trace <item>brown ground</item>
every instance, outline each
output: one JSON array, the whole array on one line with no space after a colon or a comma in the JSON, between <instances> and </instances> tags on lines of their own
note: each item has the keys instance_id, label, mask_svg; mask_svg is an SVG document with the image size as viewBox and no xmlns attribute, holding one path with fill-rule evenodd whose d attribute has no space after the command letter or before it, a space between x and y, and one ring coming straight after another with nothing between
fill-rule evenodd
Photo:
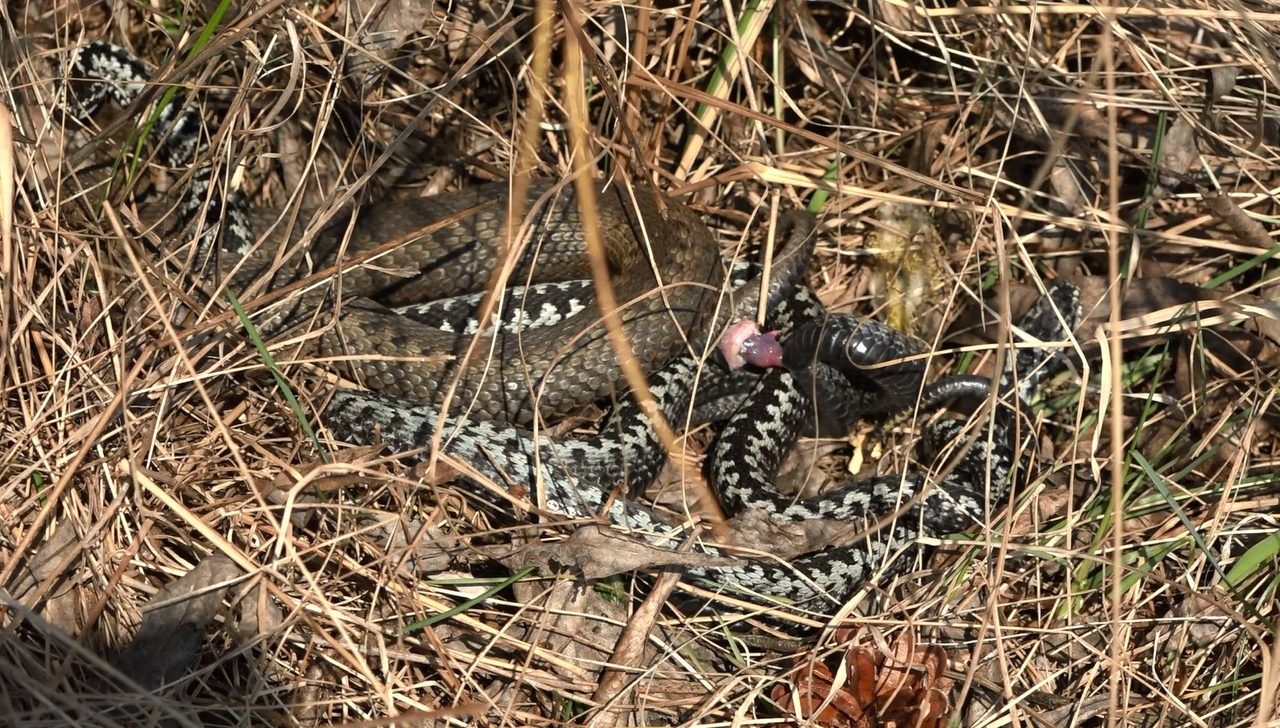
<instances>
[{"instance_id":1,"label":"brown ground","mask_svg":"<svg viewBox=\"0 0 1280 728\"><path fill-rule=\"evenodd\" d=\"M548 5L550 36L539 46L532 9L418 3L238 6L214 21L215 4L51 2L8 3L0 16L0 97L17 118L18 143L0 138L0 169L17 167L17 194L0 266L0 725L368 725L476 721L498 725L802 722L810 714L821 725L941 725L948 710L964 725L1265 725L1277 704L1275 445L1277 337L1272 230L1277 213L1280 15L1269 6L1156 0L1111 16L1091 6L1046 3L968 7L768 1L750 12L720 3ZM647 614L625 579L596 588L534 577L443 620L438 616L504 578L477 550L510 543L509 531L465 544L476 571L440 575L433 539L510 525L486 521L456 489L426 487L397 463L318 438L338 464L325 464L253 345L241 335L191 339L191 328L234 320L221 298L194 318L175 315L202 295L183 275L182 251L152 226L164 205L135 203L145 187L181 189L181 174L120 153L143 113L103 112L91 133L67 131L51 109L57 65L76 45L98 37L129 46L220 119L206 162L275 216L304 223L353 199L439 191L527 168L554 178L569 174L572 128L590 133L601 171L623 169L693 203L729 250L764 237L773 200L818 214L821 246L809 279L833 307L905 322L940 351L939 371L989 366L990 350L974 332L980 296L1024 307L1043 281L1066 276L1082 285L1092 318L1079 334L1088 365L1055 380L1043 401L1034 476L989 525L855 600L814 643L728 639L713 618L692 622L670 608ZM307 418L333 378L323 362L299 359L289 341L270 341L272 354ZM588 111L576 112L573 37L579 26L587 43ZM894 468L908 438L895 433L867 470ZM906 252L887 235L907 214L921 227ZM400 525L417 534L416 563L387 539ZM519 544L569 531L518 529ZM886 282L906 280L907 295L885 294ZM694 493L699 477L664 480Z\"/></svg>"}]
</instances>

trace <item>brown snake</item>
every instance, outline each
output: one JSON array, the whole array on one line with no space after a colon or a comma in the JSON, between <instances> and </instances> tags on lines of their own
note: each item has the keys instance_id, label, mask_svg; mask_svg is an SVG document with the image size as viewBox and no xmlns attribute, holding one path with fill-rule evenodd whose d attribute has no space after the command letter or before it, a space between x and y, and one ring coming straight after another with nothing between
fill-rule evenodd
<instances>
[{"instance_id":1,"label":"brown snake","mask_svg":"<svg viewBox=\"0 0 1280 728\"><path fill-rule=\"evenodd\" d=\"M496 183L431 197L366 205L353 220L340 218L320 232L303 253L295 253L276 267L272 240L259 246L245 199L235 192L222 199L204 168L197 168L177 216L184 223L207 223L197 242L197 261L218 260L219 278L237 295L269 270L273 289L296 283L318 269L339 271L331 283L307 291L258 323L268 328L323 319L335 310L334 325L319 330L319 354L344 362L363 386L388 395L438 405L457 382L454 402L477 416L528 425L536 414L557 418L611 395L621 372L593 291L581 286L558 302L544 296L542 306L558 308L554 326L485 332L478 341L392 309L406 305L482 292L504 259L503 235L510 208L526 211L516 244L519 258L508 283L519 286L592 278L575 188L544 180L532 183L523 204L510 206L508 184ZM696 214L677 201L661 205L644 185L599 185L595 210L623 330L642 373L648 376L693 342L706 343L725 276L716 241ZM96 41L78 50L68 76L65 102L75 118L88 119L109 97L128 109L149 79L149 69L126 49ZM194 107L173 103L158 112L155 128L162 131L156 159L169 168L192 164L202 144L201 121ZM390 241L399 241L391 251L363 260ZM521 308L513 294L502 303L508 311Z\"/></svg>"},{"instance_id":2,"label":"brown snake","mask_svg":"<svg viewBox=\"0 0 1280 728\"><path fill-rule=\"evenodd\" d=\"M393 307L484 291L501 257L501 236L508 209L508 186L500 183L404 202L371 205L360 212L348 238L345 220L326 228L311 247L315 265L323 269L393 240L406 239L405 244L369 263L342 271L336 280L344 298L336 324L319 337L322 355L343 358L361 383L372 390L425 403L439 404L452 383L472 337L434 327L394 311ZM681 203L667 202L665 220L650 193L635 187L633 196L619 184L599 188L597 213L624 328L634 357L646 374L666 363L692 341L705 337L725 274L718 247L702 220ZM596 301L581 294L557 325L513 333L486 332L458 378L457 401L486 417L524 424L537 412L546 417L560 417L610 395L620 374ZM574 188L537 180L530 188L520 260L509 282L516 285L568 281L590 278L586 243ZM477 205L481 210L426 234L418 232ZM303 311L322 304L314 293L306 298Z\"/></svg>"},{"instance_id":3,"label":"brown snake","mask_svg":"<svg viewBox=\"0 0 1280 728\"><path fill-rule=\"evenodd\" d=\"M484 486L472 492L504 507L511 496L570 518L599 518L656 544L684 543L688 525L616 494L617 484L644 487L666 460L648 411L623 398L615 418L595 437L559 439L492 420L527 422L537 414L560 414L609 395L619 367L596 306L581 303L555 325L482 339L478 361L459 361L469 337L429 327L390 308L422 297L450 297L484 289L491 275L507 213L505 185L491 185L433 198L367 207L352 225L333 224L311 244L309 262L287 261L275 284L291 284L318 267L340 271L332 282L297 296L279 321L302 321L296 314L336 311L335 325L320 332L322 353L346 357L364 385L379 392L337 391L323 417L336 436L364 444L380 443L418 458L433 444L469 466ZM923 533L949 533L982 522L1015 473L1013 410L997 411L989 447L976 447L936 484L928 472L892 473L846 484L827 494L797 499L774 489L773 479L804 424L813 419L818 367L837 367L845 385L871 380L842 422L845 430L861 412L894 412L935 391L936 399L977 392L1024 402L1063 355L1057 348L1020 348L998 380L925 384L923 366L884 367L916 349L897 332L853 317L829 317L801 286L787 302L808 311L785 345L800 344L790 364L762 375L722 431L711 458L711 480L730 509L766 515L769 526L836 521L869 533L888 515L894 523L880 539L821 545L785 564L768 557L690 566L684 574L707 589L739 591L764 604L823 610L838 604ZM678 355L689 341L705 343L723 321L713 313L725 274L711 233L689 209L671 202L664 218L652 196L613 185L601 188L597 210L624 326L655 402L668 422L687 411L702 361ZM531 231L511 281L561 281L588 277L582 221L573 192L542 181L531 190L525 228ZM73 76L101 80L77 91L76 102L88 113L109 93L127 106L147 69L123 49L91 42L75 58ZM1043 341L1064 341L1078 320L1079 292L1066 284L1053 286L1019 325ZM267 268L241 211L243 200L228 199L219 206L223 251L249 263L229 281L234 291L246 277ZM812 250L811 221L803 214L790 225L792 241L776 264L787 286L742 294L725 318L739 315L754 296L786 298ZM159 127L175 129L156 155L170 167L189 160L200 141L185 133L199 121L161 116ZM201 199L217 197L197 170L186 219L202 219ZM936 450L960 436L960 424L944 419L928 431ZM444 397L460 365L458 400L469 411L448 413L432 406ZM400 238L406 241L375 261L345 264ZM421 229L478 206L477 213L426 234ZM709 557L722 555L720 547L699 541L694 548ZM204 235L198 243L207 250L214 236Z\"/></svg>"}]
</instances>

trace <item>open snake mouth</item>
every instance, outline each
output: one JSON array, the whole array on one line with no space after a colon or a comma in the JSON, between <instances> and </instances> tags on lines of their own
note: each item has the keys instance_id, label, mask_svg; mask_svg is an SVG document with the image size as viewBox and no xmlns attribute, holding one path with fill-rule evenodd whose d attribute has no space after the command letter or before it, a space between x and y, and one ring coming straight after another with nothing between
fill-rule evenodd
<instances>
[{"instance_id":1,"label":"open snake mouth","mask_svg":"<svg viewBox=\"0 0 1280 728\"><path fill-rule=\"evenodd\" d=\"M337 267L345 300L340 324L320 341L322 353L349 357L359 379L377 391L339 390L322 416L341 439L430 457L433 446L465 463L477 493L506 508L516 493L569 518L601 518L636 538L669 546L689 535L687 527L631 499L614 497L619 484L634 492L653 480L667 457L650 410L629 397L620 404L610 426L594 437L553 438L519 427L538 414L557 414L606 396L616 384L617 362L606 336L583 336L581 322L600 318L590 285L576 283L586 246L573 190L538 181L529 192L533 241L515 267L506 297L524 305L504 307L483 327L475 316L499 253L505 219L505 184L481 187L365 213L352 236L321 236L308 267L288 265L275 274L275 286L287 285L318 269ZM751 558L685 568L687 579L705 589L808 612L827 613L921 535L960 531L984 521L988 504L999 501L1016 468L1009 443L1010 406L1028 398L1060 360L1053 348L1020 348L996 385L974 377L927 382L916 344L876 321L827 315L810 290L797 284L813 247L808 218L792 223L792 243L783 251L784 272L768 291L756 291L782 304L772 308L767 335L750 325L732 326L722 345L729 364L764 367L720 433L709 462L713 485L730 515L756 513L779 525L832 520L871 537L818 546L784 564L775 559ZM648 248L631 227L638 217L656 225L653 200L603 188L598 212L615 260L618 300L640 302L628 336L648 375L649 393L666 423L683 422L694 399L693 382L715 367L687 353L686 340L703 340L720 328L712 309L724 273L709 229L685 206L668 202L664 245ZM936 482L917 472L853 481L819 497L793 499L773 487L779 465L818 408L834 415L821 426L847 429L866 413L896 413L921 403L934 407L948 397L994 391L1003 405L994 408L990 446L970 448L955 468ZM182 216L207 215L200 257L229 261L227 285L235 290L264 273L243 196L218 198L198 170ZM125 50L97 41L80 49L67 71L65 110L73 116L89 116L108 98L128 107L147 84L148 68ZM1018 324L1043 343L1066 340L1079 317L1078 292L1060 282ZM191 108L169 103L155 128L162 163L181 167L200 155L199 120ZM494 357L477 377L454 370L449 363L479 334ZM294 311L332 305L334 291L326 287L304 295ZM954 421L932 425L924 437L935 446L958 435ZM456 382L464 414L442 413L438 403ZM444 300L418 304L403 300L414 287ZM727 554L715 545L696 539L695 551L711 558ZM659 280L702 284L670 286L662 295L649 295ZM536 283L527 273L542 270L554 280ZM369 257L378 267L342 265Z\"/></svg>"}]
</instances>

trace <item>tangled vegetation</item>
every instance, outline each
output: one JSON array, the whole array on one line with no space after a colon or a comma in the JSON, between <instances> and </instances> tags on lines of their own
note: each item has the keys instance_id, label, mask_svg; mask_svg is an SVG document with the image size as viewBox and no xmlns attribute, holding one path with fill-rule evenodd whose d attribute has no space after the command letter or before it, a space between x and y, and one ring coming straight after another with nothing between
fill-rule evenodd
<instances>
[{"instance_id":1,"label":"tangled vegetation","mask_svg":"<svg viewBox=\"0 0 1280 728\"><path fill-rule=\"evenodd\" d=\"M4 4L0 43L0 165L0 722L14 725L667 724L1263 726L1276 719L1278 498L1275 437L1280 291L1272 282L1280 184L1280 14L1259 3L1148 0L1122 8L1049 2L1003 6L889 2L573 3L113 3L56 0ZM808 208L819 220L819 252L808 278L831 309L879 315L930 344L938 371L990 371L1008 327L982 312L1024 309L1048 280L1066 277L1081 286L1089 315L1074 348L1077 364L1037 402L1037 444L1024 479L987 528L945 540L903 574L865 589L806 643L734 632L647 595L652 582L616 577L591 583L526 567L532 546L564 545L555 558L614 549L571 525L496 522L441 474L416 471L379 452L335 444L313 417L336 375L292 340L251 341L226 300L207 297L165 221L187 171L161 169L140 139L147 108L106 111L84 129L57 113L57 78L71 50L93 38L128 46L156 68L154 98L202 105L215 181L244 189L265 223L307 228L355 202L436 192L520 173L568 177L575 131L585 132L600 175L622 172L687 200L712 226L728 255L754 255L778 208ZM819 452L822 469L889 473L907 462L913 422L898 422L865 438L850 465ZM705 488L698 467L708 433L685 435L654 498L682 514Z\"/></svg>"}]
</instances>

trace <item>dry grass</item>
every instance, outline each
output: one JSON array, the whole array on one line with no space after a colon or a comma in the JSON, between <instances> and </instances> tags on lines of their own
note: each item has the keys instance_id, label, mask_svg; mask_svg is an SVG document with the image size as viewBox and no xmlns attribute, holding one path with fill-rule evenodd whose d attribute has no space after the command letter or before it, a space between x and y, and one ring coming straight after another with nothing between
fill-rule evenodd
<instances>
[{"instance_id":1,"label":"dry grass","mask_svg":"<svg viewBox=\"0 0 1280 728\"><path fill-rule=\"evenodd\" d=\"M182 180L127 162L106 192L89 164L114 159L137 120L97 118L104 135L67 132L50 110L56 62L86 38L129 44L185 90L198 88L220 119L207 161L275 217L302 227L354 199L382 196L393 179L435 190L525 165L556 177L568 170L563 14L551 28L546 86L533 66L532 12L396 5L363 19L356 6L271 6L215 23L205 51L187 56L208 7L190 3L181 19L141 5L66 3L0 9L4 101L18 116L18 185L12 237L0 252L0 589L0 723L16 725L206 725L463 722L480 713L488 724L797 722L795 694L774 686L802 679L807 659L725 638L713 619L690 626L669 608L654 629L622 638L637 651L618 672L602 669L636 603L619 580L611 600L565 581L530 580L442 621L437 615L503 578L501 569L423 580L385 540L391 524L428 525L432 537L489 527L454 490L430 488L370 453L338 452L342 464L324 464L248 343L189 335L233 321L220 299L192 317L182 255L151 226L162 214L132 206L135 189ZM720 2L641 10L636 5L593 4L576 11L606 77L593 76L588 114L598 148L618 167L632 151L664 190L690 193L728 249L761 230L773 195L817 211L823 223L816 285L835 308L871 310L873 208L890 199L932 212L940 237L927 257L929 290L913 318L926 339L971 320L977 298L1064 275L1082 281L1093 303L1120 267L1130 279L1123 312L1101 307L1081 337L1105 336L1079 375L1057 379L1044 401L1036 475L984 529L880 588L867 590L839 616L854 628L827 632L811 649L835 666L852 644L885 648L904 632L947 650L959 722L975 725L1265 725L1273 714L1277 681L1275 423L1274 190L1280 187L1278 13L1249 13L1242 4L1155 0L1115 17L1081 5L914 9L886 3L858 9L798 0L761 17L727 18ZM125 655L174 683L149 693L114 677L144 615L178 585L206 588L213 598L178 611L190 633ZM304 358L296 341L272 341L272 353L306 406L326 392L326 368ZM1214 289L1189 323L1161 327L1187 300L1170 280ZM548 94L543 124L531 110L534 90ZM972 366L972 354L944 354L942 365ZM714 66L735 43L741 50L717 77ZM633 143L607 101L617 96ZM973 339L936 338L947 351ZM853 725L837 711L819 722ZM199 646L191 669L179 657Z\"/></svg>"}]
</instances>

